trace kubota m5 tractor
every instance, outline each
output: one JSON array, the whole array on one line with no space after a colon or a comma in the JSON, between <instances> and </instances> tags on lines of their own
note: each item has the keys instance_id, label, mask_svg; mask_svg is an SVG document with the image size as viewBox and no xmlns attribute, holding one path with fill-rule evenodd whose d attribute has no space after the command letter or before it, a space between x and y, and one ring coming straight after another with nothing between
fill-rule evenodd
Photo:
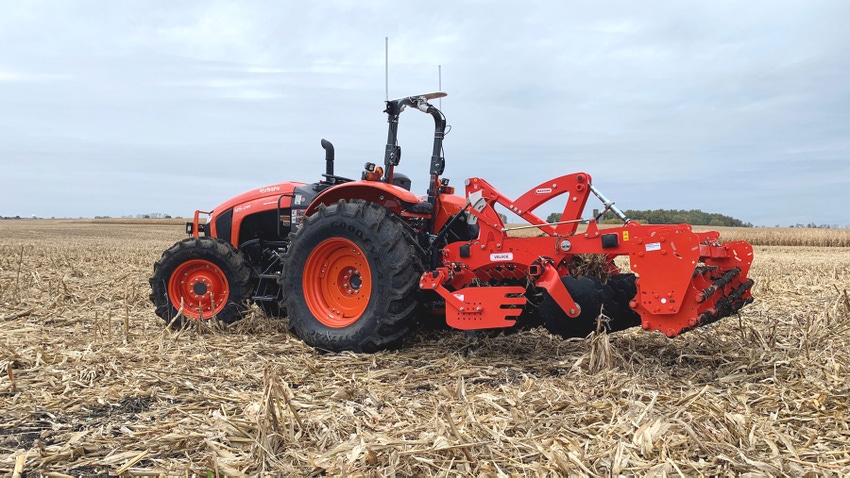
<instances>
[{"instance_id":1,"label":"kubota m5 tractor","mask_svg":"<svg viewBox=\"0 0 850 478\"><path fill-rule=\"evenodd\" d=\"M516 328L540 324L562 337L582 337L594 330L601 315L610 332L636 326L673 336L733 314L752 300L747 274L753 259L752 246L742 241L720 243L718 232L694 232L689 225L642 225L630 220L595 187L590 175L581 171L541 182L516 199L509 199L480 177L466 180L464 196L456 195L443 174L445 164L442 145L446 129L445 116L428 101L446 93L432 93L386 101L389 129L383 166L367 162L358 181L334 175L334 146L322 139L326 155L326 172L317 183L283 182L241 194L208 212L197 211L186 229L189 236L164 252L150 280L157 315L173 325L187 319L217 319L229 323L239 318L253 301L269 316L288 317L288 327L309 345L325 350L370 352L397 346L420 322L443 321L450 327L465 330ZM435 125L427 195L418 196L410 191L410 179L395 170L401 155L397 135L400 113L409 107L432 115ZM595 217L581 217L591 195L623 223L617 227L599 228ZM549 224L533 212L555 197L565 198L560 221ZM498 204L529 224L508 228L494 206ZM596 273L589 274L580 267L587 258L596 258ZM525 227L536 230L534 237L519 237L511 230ZM627 256L630 272L624 274L614 260ZM206 223L199 221L200 214L210 215Z\"/></svg>"}]
</instances>

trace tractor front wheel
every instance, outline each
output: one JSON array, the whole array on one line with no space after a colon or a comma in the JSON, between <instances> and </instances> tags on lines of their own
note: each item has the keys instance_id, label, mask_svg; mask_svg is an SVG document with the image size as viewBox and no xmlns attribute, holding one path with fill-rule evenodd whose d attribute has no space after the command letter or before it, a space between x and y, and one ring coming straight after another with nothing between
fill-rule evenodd
<instances>
[{"instance_id":1,"label":"tractor front wheel","mask_svg":"<svg viewBox=\"0 0 850 478\"><path fill-rule=\"evenodd\" d=\"M247 300L252 296L250 267L239 252L227 242L211 237L193 237L182 240L166 250L154 266L154 272L149 280L152 292L150 298L156 308L155 313L168 323L179 326L184 318L193 319L210 319L214 317L226 323L231 323L240 318L247 307Z\"/></svg>"},{"instance_id":2,"label":"tractor front wheel","mask_svg":"<svg viewBox=\"0 0 850 478\"><path fill-rule=\"evenodd\" d=\"M399 346L412 327L417 309L418 282L423 269L422 261L409 228L402 220L383 207L360 200L350 200L320 208L317 213L307 218L291 237L292 241L285 255L283 270L280 280L283 292L283 303L288 313L290 330L312 347L333 351L373 352Z\"/></svg>"}]
</instances>

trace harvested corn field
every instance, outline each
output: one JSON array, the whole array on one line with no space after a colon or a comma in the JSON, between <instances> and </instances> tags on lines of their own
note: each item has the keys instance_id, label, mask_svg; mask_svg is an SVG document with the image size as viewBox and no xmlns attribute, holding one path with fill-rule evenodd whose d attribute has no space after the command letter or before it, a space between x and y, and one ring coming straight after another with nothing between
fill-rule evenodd
<instances>
[{"instance_id":1,"label":"harvested corn field","mask_svg":"<svg viewBox=\"0 0 850 478\"><path fill-rule=\"evenodd\" d=\"M637 329L573 342L554 338L541 329L508 335L470 337L458 331L422 330L399 351L367 355L318 353L288 333L284 321L266 319L258 309L228 329L205 323L177 331L167 331L148 300L150 269L163 250L182 237L179 222L0 221L0 473L6 475L135 476L496 476L633 475L847 475L850 471L850 249L842 247L758 246L751 274L756 302L732 317L672 339Z\"/></svg>"},{"instance_id":2,"label":"harvested corn field","mask_svg":"<svg viewBox=\"0 0 850 478\"><path fill-rule=\"evenodd\" d=\"M694 230L716 230L720 232L724 241L745 240L753 245L772 246L812 246L835 247L850 247L850 229L812 228L744 228L695 226Z\"/></svg>"}]
</instances>

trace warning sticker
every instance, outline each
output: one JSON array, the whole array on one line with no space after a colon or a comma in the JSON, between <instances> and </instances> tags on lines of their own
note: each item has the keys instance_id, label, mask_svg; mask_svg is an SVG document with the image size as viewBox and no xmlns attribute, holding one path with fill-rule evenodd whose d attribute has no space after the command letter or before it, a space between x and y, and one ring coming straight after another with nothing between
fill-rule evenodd
<instances>
[{"instance_id":1,"label":"warning sticker","mask_svg":"<svg viewBox=\"0 0 850 478\"><path fill-rule=\"evenodd\" d=\"M623 231L622 233L623 241L625 242L629 241L629 235L628 231Z\"/></svg>"},{"instance_id":2,"label":"warning sticker","mask_svg":"<svg viewBox=\"0 0 850 478\"><path fill-rule=\"evenodd\" d=\"M657 251L661 249L661 245L659 241L654 243L650 243L646 244L645 249L648 252L653 251Z\"/></svg>"}]
</instances>

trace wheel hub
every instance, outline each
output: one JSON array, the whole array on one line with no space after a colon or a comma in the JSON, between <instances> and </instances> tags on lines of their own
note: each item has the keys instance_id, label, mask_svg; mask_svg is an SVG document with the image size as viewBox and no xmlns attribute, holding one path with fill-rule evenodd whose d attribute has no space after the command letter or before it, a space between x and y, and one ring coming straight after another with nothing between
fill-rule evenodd
<instances>
[{"instance_id":1,"label":"wheel hub","mask_svg":"<svg viewBox=\"0 0 850 478\"><path fill-rule=\"evenodd\" d=\"M363 282L362 276L360 274L359 270L352 269L348 271L348 273L343 279L349 281L346 283L344 283L344 287L348 293L351 295L359 292Z\"/></svg>"},{"instance_id":2,"label":"wheel hub","mask_svg":"<svg viewBox=\"0 0 850 478\"><path fill-rule=\"evenodd\" d=\"M207 281L202 280L198 280L192 284L192 288L196 297L201 296L207 293L208 289Z\"/></svg>"}]
</instances>

